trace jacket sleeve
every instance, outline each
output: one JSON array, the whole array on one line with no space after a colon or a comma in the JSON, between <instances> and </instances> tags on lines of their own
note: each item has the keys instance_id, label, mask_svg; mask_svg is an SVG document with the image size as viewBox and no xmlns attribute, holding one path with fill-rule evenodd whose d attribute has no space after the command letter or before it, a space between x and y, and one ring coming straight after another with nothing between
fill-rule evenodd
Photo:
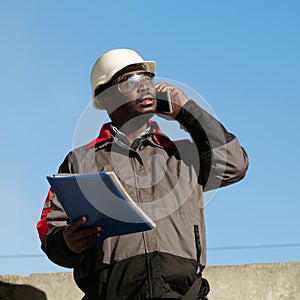
<instances>
[{"instance_id":1,"label":"jacket sleeve","mask_svg":"<svg viewBox=\"0 0 300 300\"><path fill-rule=\"evenodd\" d=\"M200 165L199 169L199 182L203 187L204 191L206 191L229 185L243 179L248 168L248 157L245 149L241 147L236 137L227 131L223 125L193 101L189 100L182 108L177 117L177 121L189 132L197 148Z\"/></svg>"},{"instance_id":2,"label":"jacket sleeve","mask_svg":"<svg viewBox=\"0 0 300 300\"><path fill-rule=\"evenodd\" d=\"M52 189L49 190L42 212L41 218L37 224L37 228L41 242L42 243L41 247L51 261L63 267L72 268L76 266L79 262L81 258L81 255L72 252L67 246L63 238L63 229L67 226L68 222L68 218L56 196ZM72 160L72 153L70 152L67 156L62 164L59 169L59 173L73 173Z\"/></svg>"}]
</instances>

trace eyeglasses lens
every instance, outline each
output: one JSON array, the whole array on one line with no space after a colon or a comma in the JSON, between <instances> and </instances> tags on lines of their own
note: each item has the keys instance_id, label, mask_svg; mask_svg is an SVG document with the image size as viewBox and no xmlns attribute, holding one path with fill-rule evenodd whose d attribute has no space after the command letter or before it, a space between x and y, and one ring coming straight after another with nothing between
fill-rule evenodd
<instances>
[{"instance_id":1,"label":"eyeglasses lens","mask_svg":"<svg viewBox=\"0 0 300 300\"><path fill-rule=\"evenodd\" d=\"M145 87L148 88L153 86L153 80L152 82L153 76L154 75L150 76L150 74L134 74L131 76L126 78L122 81L118 83L118 88L121 93L126 93L131 92L137 90L141 87Z\"/></svg>"}]
</instances>

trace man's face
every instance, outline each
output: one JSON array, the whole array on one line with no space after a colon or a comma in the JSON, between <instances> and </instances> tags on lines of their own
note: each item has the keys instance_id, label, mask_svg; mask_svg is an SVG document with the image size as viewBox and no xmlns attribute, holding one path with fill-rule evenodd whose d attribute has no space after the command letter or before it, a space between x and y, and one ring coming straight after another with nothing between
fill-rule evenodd
<instances>
[{"instance_id":1,"label":"man's face","mask_svg":"<svg viewBox=\"0 0 300 300\"><path fill-rule=\"evenodd\" d=\"M149 114L149 120L153 115L156 108L156 89L152 82L152 76L148 73L143 70L135 70L123 74L116 78L112 87L108 88L111 90L110 95L109 111L110 115L114 118L131 119L138 116Z\"/></svg>"}]
</instances>

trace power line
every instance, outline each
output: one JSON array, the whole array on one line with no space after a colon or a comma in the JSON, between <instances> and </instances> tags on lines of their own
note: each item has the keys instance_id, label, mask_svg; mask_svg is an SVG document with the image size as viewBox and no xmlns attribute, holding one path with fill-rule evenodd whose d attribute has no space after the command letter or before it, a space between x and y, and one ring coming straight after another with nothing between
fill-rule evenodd
<instances>
[{"instance_id":1,"label":"power line","mask_svg":"<svg viewBox=\"0 0 300 300\"><path fill-rule=\"evenodd\" d=\"M232 246L214 247L208 247L207 250L210 251L214 251L233 250L241 250L254 249L273 248L285 248L296 247L300 247L300 243L296 243L294 244L279 244L261 245L254 245L236 246Z\"/></svg>"},{"instance_id":2,"label":"power line","mask_svg":"<svg viewBox=\"0 0 300 300\"><path fill-rule=\"evenodd\" d=\"M42 254L16 254L14 255L0 255L0 259L6 259L23 258L41 258L46 256Z\"/></svg>"},{"instance_id":3,"label":"power line","mask_svg":"<svg viewBox=\"0 0 300 300\"><path fill-rule=\"evenodd\" d=\"M279 244L259 245L250 245L232 246L212 247L208 247L207 250L210 251L214 251L235 250L241 250L254 249L275 248L283 248L300 247L300 243L295 243L293 244ZM0 259L10 259L29 258L46 258L45 254L16 254L14 255L0 255Z\"/></svg>"}]
</instances>

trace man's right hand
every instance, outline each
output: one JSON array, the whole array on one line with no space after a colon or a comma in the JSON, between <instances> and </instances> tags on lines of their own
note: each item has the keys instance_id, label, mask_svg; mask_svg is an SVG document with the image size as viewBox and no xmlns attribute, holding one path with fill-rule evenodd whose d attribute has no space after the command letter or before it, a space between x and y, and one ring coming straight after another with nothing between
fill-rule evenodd
<instances>
[{"instance_id":1,"label":"man's right hand","mask_svg":"<svg viewBox=\"0 0 300 300\"><path fill-rule=\"evenodd\" d=\"M85 229L80 229L81 226L87 222L87 217L83 216L72 223L65 228L63 232L63 237L65 241L66 244L71 251L75 253L80 254L85 250L93 246L95 241L100 235L101 230L102 230L101 226L97 226Z\"/></svg>"}]
</instances>

